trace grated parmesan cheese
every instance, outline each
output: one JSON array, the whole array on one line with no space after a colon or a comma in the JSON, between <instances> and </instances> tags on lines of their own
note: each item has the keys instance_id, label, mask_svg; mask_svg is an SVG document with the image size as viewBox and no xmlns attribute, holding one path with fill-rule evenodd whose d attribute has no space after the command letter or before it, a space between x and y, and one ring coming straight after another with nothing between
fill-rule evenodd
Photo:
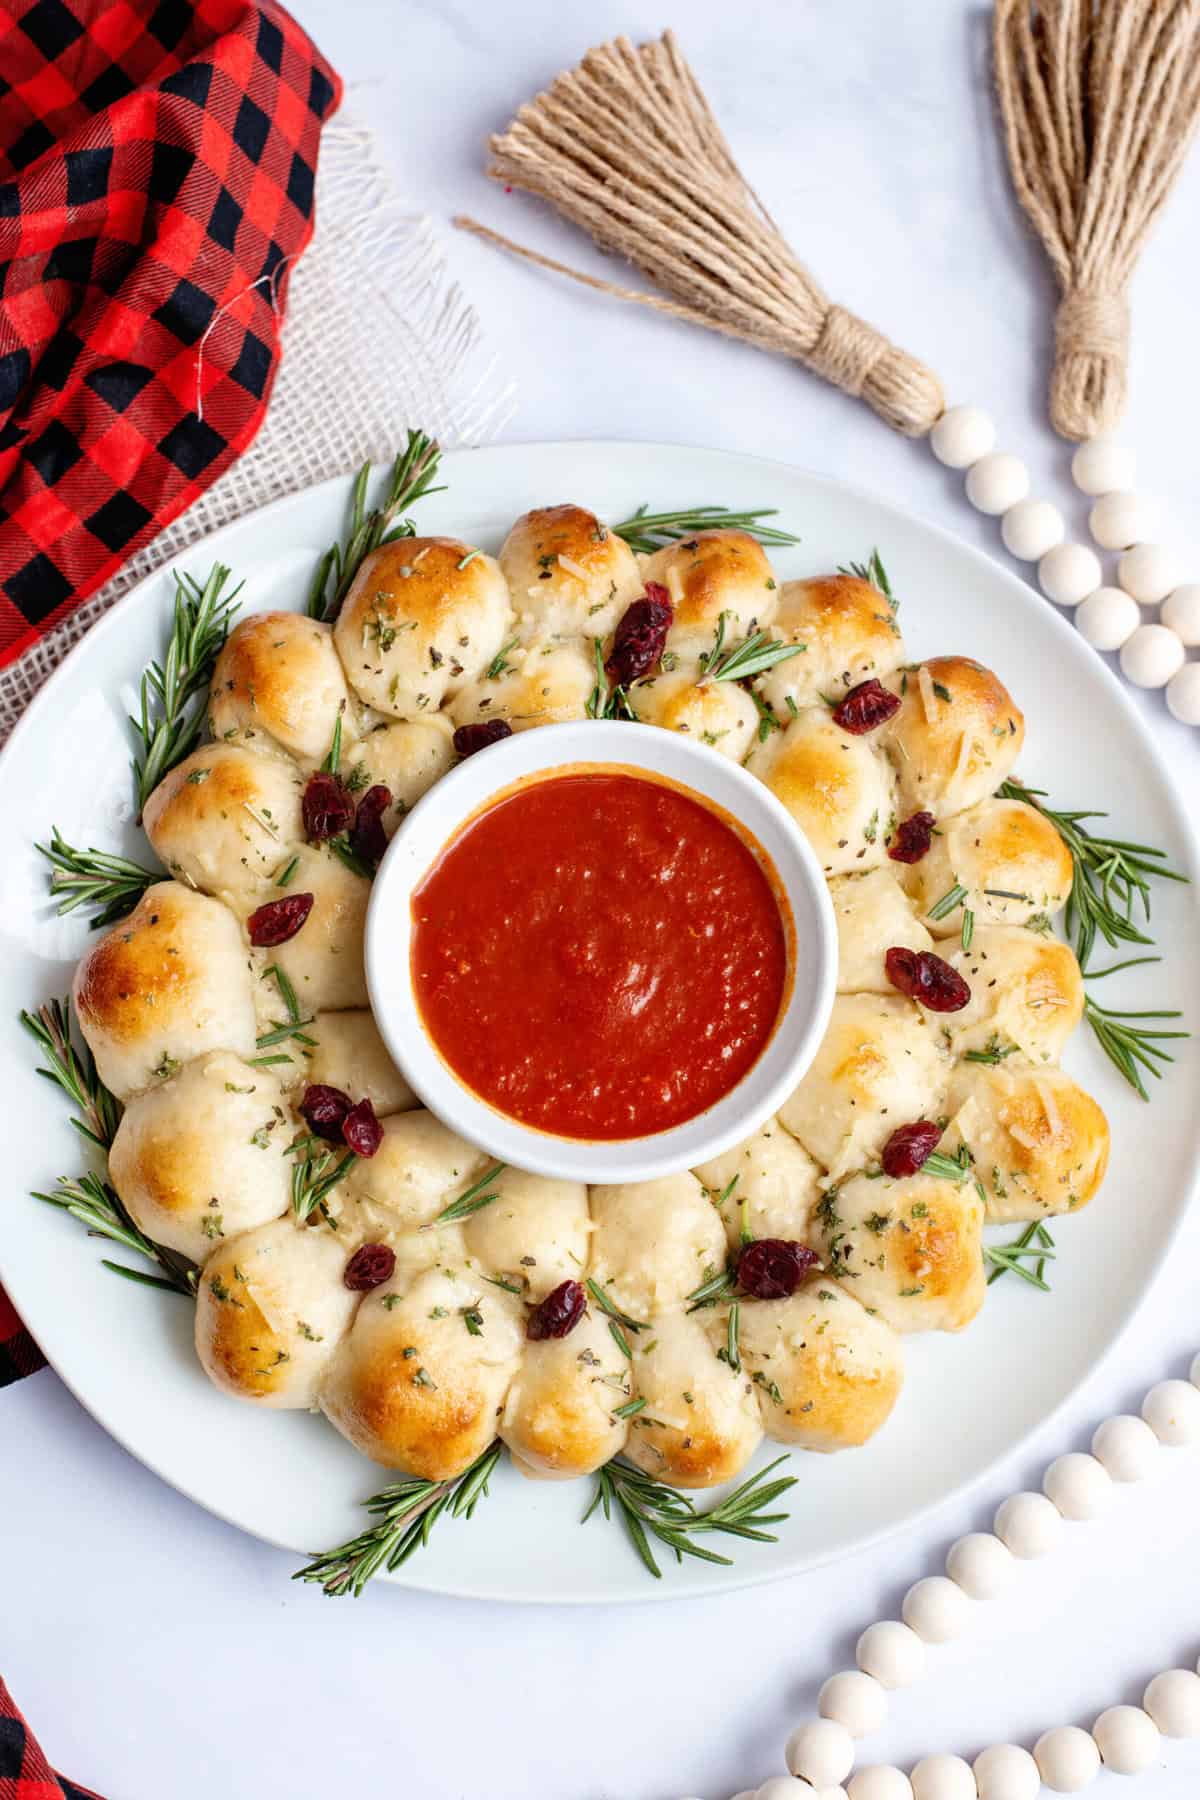
<instances>
[{"instance_id":1,"label":"grated parmesan cheese","mask_svg":"<svg viewBox=\"0 0 1200 1800\"><path fill-rule=\"evenodd\" d=\"M1035 1076L1033 1082L1034 1087L1042 1103L1052 1140L1058 1140L1063 1134L1063 1121L1054 1099L1051 1083Z\"/></svg>"},{"instance_id":2,"label":"grated parmesan cheese","mask_svg":"<svg viewBox=\"0 0 1200 1800\"><path fill-rule=\"evenodd\" d=\"M589 573L584 566L559 552L557 559L559 566L568 573L585 582L589 579Z\"/></svg>"},{"instance_id":3,"label":"grated parmesan cheese","mask_svg":"<svg viewBox=\"0 0 1200 1800\"><path fill-rule=\"evenodd\" d=\"M918 671L918 686L927 723L932 727L936 725L938 720L938 710L937 699L934 693L933 681L927 667L922 663Z\"/></svg>"}]
</instances>

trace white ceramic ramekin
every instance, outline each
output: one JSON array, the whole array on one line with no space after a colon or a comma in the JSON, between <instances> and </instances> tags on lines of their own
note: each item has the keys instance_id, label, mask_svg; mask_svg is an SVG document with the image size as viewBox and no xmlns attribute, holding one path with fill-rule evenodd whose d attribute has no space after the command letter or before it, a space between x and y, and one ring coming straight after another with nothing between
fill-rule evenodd
<instances>
[{"instance_id":1,"label":"white ceramic ramekin","mask_svg":"<svg viewBox=\"0 0 1200 1800\"><path fill-rule=\"evenodd\" d=\"M424 1104L454 1130L504 1163L546 1176L596 1183L640 1182L701 1164L748 1137L778 1109L804 1073L823 1036L835 992L837 964L836 930L828 890L812 851L784 809L764 785L715 751L667 730L627 723L580 721L521 732L466 759L425 795L399 829L376 875L367 920L365 946L367 981L377 1024L393 1059ZM730 813L767 855L791 908L796 950L791 989L777 1027L759 1059L731 1091L697 1117L657 1134L626 1140L583 1140L544 1133L494 1109L465 1085L445 1063L423 1027L411 980L412 895L446 844L492 797L523 778L581 764L661 776Z\"/></svg>"}]
</instances>

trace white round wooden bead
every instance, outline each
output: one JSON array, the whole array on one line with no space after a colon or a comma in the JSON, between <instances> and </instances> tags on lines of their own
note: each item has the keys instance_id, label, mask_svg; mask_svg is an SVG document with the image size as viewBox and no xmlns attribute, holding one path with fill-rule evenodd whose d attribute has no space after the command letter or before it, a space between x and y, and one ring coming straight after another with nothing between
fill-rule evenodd
<instances>
[{"instance_id":1,"label":"white round wooden bead","mask_svg":"<svg viewBox=\"0 0 1200 1800\"><path fill-rule=\"evenodd\" d=\"M946 1570L949 1577L973 1599L984 1600L1000 1592L1015 1572L1015 1560L1010 1549L991 1533L971 1533L957 1540L947 1553Z\"/></svg>"},{"instance_id":2,"label":"white round wooden bead","mask_svg":"<svg viewBox=\"0 0 1200 1800\"><path fill-rule=\"evenodd\" d=\"M1147 1686L1143 1698L1145 1710L1163 1735L1174 1738L1200 1738L1200 1674L1184 1669L1171 1669L1156 1675Z\"/></svg>"},{"instance_id":3,"label":"white round wooden bead","mask_svg":"<svg viewBox=\"0 0 1200 1800\"><path fill-rule=\"evenodd\" d=\"M932 429L930 436L931 447L938 460L948 467L959 469L969 467L992 450L996 436L995 426L990 416L980 409L969 405L960 405L947 410Z\"/></svg>"},{"instance_id":4,"label":"white round wooden bead","mask_svg":"<svg viewBox=\"0 0 1200 1800\"><path fill-rule=\"evenodd\" d=\"M1142 1415L1161 1443L1173 1446L1182 1446L1195 1441L1200 1435L1200 1391L1187 1380L1165 1380L1152 1387L1143 1401Z\"/></svg>"},{"instance_id":5,"label":"white round wooden bead","mask_svg":"<svg viewBox=\"0 0 1200 1800\"><path fill-rule=\"evenodd\" d=\"M817 1800L813 1787L802 1780L787 1776L771 1778L758 1789L755 1800Z\"/></svg>"},{"instance_id":6,"label":"white round wooden bead","mask_svg":"<svg viewBox=\"0 0 1200 1800\"><path fill-rule=\"evenodd\" d=\"M1141 1480L1151 1471L1159 1450L1158 1440L1145 1420L1133 1415L1116 1415L1103 1422L1092 1436L1092 1452L1114 1480L1125 1483Z\"/></svg>"},{"instance_id":7,"label":"white round wooden bead","mask_svg":"<svg viewBox=\"0 0 1200 1800\"><path fill-rule=\"evenodd\" d=\"M1035 1759L1027 1750L1012 1744L990 1746L976 1757L973 1766L979 1800L1034 1800L1041 1786L1041 1779Z\"/></svg>"},{"instance_id":8,"label":"white round wooden bead","mask_svg":"<svg viewBox=\"0 0 1200 1800\"><path fill-rule=\"evenodd\" d=\"M1114 1493L1113 1483L1107 1471L1096 1457L1083 1453L1071 1452L1058 1457L1048 1466L1043 1479L1043 1491L1064 1517L1076 1521L1091 1519L1103 1512L1112 1501Z\"/></svg>"},{"instance_id":9,"label":"white round wooden bead","mask_svg":"<svg viewBox=\"0 0 1200 1800\"><path fill-rule=\"evenodd\" d=\"M890 1765L869 1765L855 1772L848 1783L848 1800L913 1800L913 1791L909 1779L900 1769Z\"/></svg>"},{"instance_id":10,"label":"white round wooden bead","mask_svg":"<svg viewBox=\"0 0 1200 1800\"><path fill-rule=\"evenodd\" d=\"M1074 1726L1054 1727L1042 1735L1035 1745L1033 1755L1044 1784L1057 1792L1074 1793L1089 1785L1100 1771L1100 1755L1094 1739L1086 1731Z\"/></svg>"},{"instance_id":11,"label":"white round wooden bead","mask_svg":"<svg viewBox=\"0 0 1200 1800\"><path fill-rule=\"evenodd\" d=\"M1015 557L1023 561L1036 562L1050 550L1063 542L1065 535L1065 520L1057 507L1044 500L1024 499L1004 512L1001 524L1001 534L1006 549Z\"/></svg>"},{"instance_id":12,"label":"white round wooden bead","mask_svg":"<svg viewBox=\"0 0 1200 1800\"><path fill-rule=\"evenodd\" d=\"M1080 445L1073 456L1071 470L1075 485L1086 495L1100 495L1114 491L1132 489L1135 479L1135 460L1133 451L1115 444L1106 439L1099 438Z\"/></svg>"},{"instance_id":13,"label":"white round wooden bead","mask_svg":"<svg viewBox=\"0 0 1200 1800\"><path fill-rule=\"evenodd\" d=\"M1182 581L1182 571L1175 553L1164 545L1142 542L1125 551L1118 562L1118 580L1121 587L1136 600L1143 604L1158 604Z\"/></svg>"},{"instance_id":14,"label":"white round wooden bead","mask_svg":"<svg viewBox=\"0 0 1200 1800\"><path fill-rule=\"evenodd\" d=\"M974 1776L970 1767L962 1758L945 1753L924 1758L912 1769L910 1779L915 1800L976 1800L977 1791Z\"/></svg>"},{"instance_id":15,"label":"white round wooden bead","mask_svg":"<svg viewBox=\"0 0 1200 1800\"><path fill-rule=\"evenodd\" d=\"M1182 723L1188 725L1200 725L1200 662L1190 662L1183 665L1168 682L1165 692L1166 703L1173 716Z\"/></svg>"},{"instance_id":16,"label":"white round wooden bead","mask_svg":"<svg viewBox=\"0 0 1200 1800\"><path fill-rule=\"evenodd\" d=\"M966 1626L971 1603L961 1587L943 1575L922 1578L910 1588L904 1598L901 1609L904 1620L925 1643L941 1644L957 1637Z\"/></svg>"},{"instance_id":17,"label":"white round wooden bead","mask_svg":"<svg viewBox=\"0 0 1200 1800\"><path fill-rule=\"evenodd\" d=\"M985 514L999 515L1004 513L1028 496L1030 485L1029 471L1022 461L1011 453L991 452L973 463L966 478L966 494L972 505Z\"/></svg>"},{"instance_id":18,"label":"white round wooden bead","mask_svg":"<svg viewBox=\"0 0 1200 1800\"><path fill-rule=\"evenodd\" d=\"M785 1762L791 1774L815 1787L834 1785L843 1782L853 1767L855 1754L853 1740L843 1726L830 1719L816 1719L801 1725L789 1737L785 1751Z\"/></svg>"},{"instance_id":19,"label":"white round wooden bead","mask_svg":"<svg viewBox=\"0 0 1200 1800\"><path fill-rule=\"evenodd\" d=\"M883 1686L869 1674L856 1669L837 1672L823 1684L818 1697L818 1711L822 1718L833 1720L846 1728L852 1738L860 1739L880 1729L887 1718L887 1698Z\"/></svg>"},{"instance_id":20,"label":"white round wooden bead","mask_svg":"<svg viewBox=\"0 0 1200 1800\"><path fill-rule=\"evenodd\" d=\"M1089 547L1076 543L1063 543L1045 553L1038 563L1038 580L1043 593L1056 604L1074 607L1098 589L1102 581L1102 569L1098 558Z\"/></svg>"},{"instance_id":21,"label":"white round wooden bead","mask_svg":"<svg viewBox=\"0 0 1200 1800\"><path fill-rule=\"evenodd\" d=\"M1117 1705L1104 1711L1095 1722L1092 1733L1098 1747L1104 1767L1116 1774L1134 1775L1147 1769L1160 1753L1160 1734L1152 1719L1140 1708L1127 1705Z\"/></svg>"},{"instance_id":22,"label":"white round wooden bead","mask_svg":"<svg viewBox=\"0 0 1200 1800\"><path fill-rule=\"evenodd\" d=\"M1026 1491L1012 1495L998 1507L994 1520L994 1531L1015 1556L1024 1560L1031 1560L1045 1554L1058 1543L1063 1527L1063 1520L1057 1509L1044 1495Z\"/></svg>"},{"instance_id":23,"label":"white round wooden bead","mask_svg":"<svg viewBox=\"0 0 1200 1800\"><path fill-rule=\"evenodd\" d=\"M1098 650L1109 651L1119 649L1139 626L1141 619L1139 605L1120 589L1109 586L1102 586L1082 601L1075 615L1076 626L1085 640Z\"/></svg>"},{"instance_id":24,"label":"white round wooden bead","mask_svg":"<svg viewBox=\"0 0 1200 1800\"><path fill-rule=\"evenodd\" d=\"M1189 1373L1189 1378L1195 1387L1200 1388L1200 1352L1198 1352L1191 1362Z\"/></svg>"},{"instance_id":25,"label":"white round wooden bead","mask_svg":"<svg viewBox=\"0 0 1200 1800\"><path fill-rule=\"evenodd\" d=\"M1152 530L1157 527L1159 509L1151 502L1136 493L1120 491L1105 493L1096 500L1089 513L1089 529L1096 544L1107 550L1124 550L1135 544L1146 540Z\"/></svg>"},{"instance_id":26,"label":"white round wooden bead","mask_svg":"<svg viewBox=\"0 0 1200 1800\"><path fill-rule=\"evenodd\" d=\"M1193 648L1200 646L1200 582L1180 585L1171 591L1163 603L1160 616L1163 622L1175 632L1186 647Z\"/></svg>"},{"instance_id":27,"label":"white round wooden bead","mask_svg":"<svg viewBox=\"0 0 1200 1800\"><path fill-rule=\"evenodd\" d=\"M925 1645L910 1626L899 1621L885 1620L868 1627L859 1637L856 1648L856 1661L860 1669L872 1676L884 1689L893 1690L906 1687L916 1682L924 1674L927 1660Z\"/></svg>"},{"instance_id":28,"label":"white round wooden bead","mask_svg":"<svg viewBox=\"0 0 1200 1800\"><path fill-rule=\"evenodd\" d=\"M1122 671L1130 682L1140 687L1151 689L1165 687L1182 666L1185 656L1184 648L1177 635L1166 626L1155 623L1140 624L1120 649L1120 663Z\"/></svg>"}]
</instances>

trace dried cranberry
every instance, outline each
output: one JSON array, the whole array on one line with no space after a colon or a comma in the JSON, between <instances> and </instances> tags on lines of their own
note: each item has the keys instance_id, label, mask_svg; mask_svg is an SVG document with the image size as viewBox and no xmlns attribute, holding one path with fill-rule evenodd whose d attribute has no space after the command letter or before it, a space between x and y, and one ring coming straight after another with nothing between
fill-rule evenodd
<instances>
[{"instance_id":1,"label":"dried cranberry","mask_svg":"<svg viewBox=\"0 0 1200 1800\"><path fill-rule=\"evenodd\" d=\"M302 799L302 814L305 833L310 842L320 843L338 835L349 827L354 817L354 805L351 795L339 777L324 771L317 771L309 777Z\"/></svg>"},{"instance_id":2,"label":"dried cranberry","mask_svg":"<svg viewBox=\"0 0 1200 1800\"><path fill-rule=\"evenodd\" d=\"M795 1241L765 1238L753 1241L741 1253L737 1270L739 1284L748 1293L759 1299L779 1299L791 1296L810 1269L816 1265L818 1258L812 1249Z\"/></svg>"},{"instance_id":3,"label":"dried cranberry","mask_svg":"<svg viewBox=\"0 0 1200 1800\"><path fill-rule=\"evenodd\" d=\"M327 1141L339 1143L343 1141L342 1127L352 1107L350 1097L340 1089L326 1084L311 1084L306 1089L298 1109L313 1133Z\"/></svg>"},{"instance_id":4,"label":"dried cranberry","mask_svg":"<svg viewBox=\"0 0 1200 1800\"><path fill-rule=\"evenodd\" d=\"M384 785L378 784L368 788L359 801L349 839L351 849L367 864L374 867L380 862L387 848L387 838L382 821L384 814L393 801L391 791Z\"/></svg>"},{"instance_id":5,"label":"dried cranberry","mask_svg":"<svg viewBox=\"0 0 1200 1800\"><path fill-rule=\"evenodd\" d=\"M453 734L453 745L457 754L464 758L490 746L512 735L512 728L506 720L497 718L477 722L458 727Z\"/></svg>"},{"instance_id":6,"label":"dried cranberry","mask_svg":"<svg viewBox=\"0 0 1200 1800\"><path fill-rule=\"evenodd\" d=\"M566 1280L554 1289L532 1311L527 1322L527 1337L534 1341L566 1337L579 1322L585 1309L586 1299L583 1287L575 1280Z\"/></svg>"},{"instance_id":7,"label":"dried cranberry","mask_svg":"<svg viewBox=\"0 0 1200 1800\"><path fill-rule=\"evenodd\" d=\"M955 1012L966 1006L972 996L966 980L942 958L929 951L917 952L904 947L891 947L885 953L885 969L889 980L898 991L916 1000L932 1012Z\"/></svg>"},{"instance_id":8,"label":"dried cranberry","mask_svg":"<svg viewBox=\"0 0 1200 1800\"><path fill-rule=\"evenodd\" d=\"M936 1147L941 1135L941 1128L933 1121L919 1120L900 1127L892 1133L882 1151L881 1165L885 1174L891 1177L900 1178L916 1174Z\"/></svg>"},{"instance_id":9,"label":"dried cranberry","mask_svg":"<svg viewBox=\"0 0 1200 1800\"><path fill-rule=\"evenodd\" d=\"M361 1246L350 1258L345 1268L343 1277L344 1285L352 1291L366 1291L376 1288L390 1279L394 1272L396 1260L394 1251L384 1244L368 1243Z\"/></svg>"},{"instance_id":10,"label":"dried cranberry","mask_svg":"<svg viewBox=\"0 0 1200 1800\"><path fill-rule=\"evenodd\" d=\"M930 849L934 824L934 815L927 811L920 811L901 822L888 849L888 854L891 859L904 864L914 864L922 859Z\"/></svg>"},{"instance_id":11,"label":"dried cranberry","mask_svg":"<svg viewBox=\"0 0 1200 1800\"><path fill-rule=\"evenodd\" d=\"M631 603L617 625L610 654L605 665L606 671L617 684L626 687L653 670L659 663L674 614L666 586L650 581L646 585L644 597Z\"/></svg>"},{"instance_id":12,"label":"dried cranberry","mask_svg":"<svg viewBox=\"0 0 1200 1800\"><path fill-rule=\"evenodd\" d=\"M348 1148L360 1157L369 1158L375 1156L383 1139L383 1128L375 1113L373 1105L369 1098L364 1098L348 1110L342 1125L342 1138Z\"/></svg>"},{"instance_id":13,"label":"dried cranberry","mask_svg":"<svg viewBox=\"0 0 1200 1800\"><path fill-rule=\"evenodd\" d=\"M877 728L893 716L899 710L901 703L899 696L884 688L877 679L870 679L850 689L832 713L833 721L848 733L862 735Z\"/></svg>"},{"instance_id":14,"label":"dried cranberry","mask_svg":"<svg viewBox=\"0 0 1200 1800\"><path fill-rule=\"evenodd\" d=\"M287 942L299 932L307 919L314 903L314 895L310 893L296 893L262 905L248 917L247 926L251 944L256 947L273 947Z\"/></svg>"}]
</instances>

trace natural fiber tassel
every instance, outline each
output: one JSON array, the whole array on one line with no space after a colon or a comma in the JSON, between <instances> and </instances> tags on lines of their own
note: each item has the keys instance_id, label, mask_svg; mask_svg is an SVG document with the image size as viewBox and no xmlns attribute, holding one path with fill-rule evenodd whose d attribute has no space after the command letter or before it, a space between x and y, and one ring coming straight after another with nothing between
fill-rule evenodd
<instances>
[{"instance_id":1,"label":"natural fiber tassel","mask_svg":"<svg viewBox=\"0 0 1200 1800\"><path fill-rule=\"evenodd\" d=\"M1082 440L1116 426L1125 405L1129 333L1128 286L1144 239L1182 163L1200 110L1200 0L1012 0L997 0L994 24L996 80L1016 194L1047 250L1061 289L1049 410L1055 430L1068 439Z\"/></svg>"},{"instance_id":2,"label":"natural fiber tassel","mask_svg":"<svg viewBox=\"0 0 1200 1800\"><path fill-rule=\"evenodd\" d=\"M522 109L507 131L491 140L493 178L541 196L603 246L627 258L673 298L669 300L590 278L463 218L455 223L536 262L597 288L794 358L850 395L860 396L893 428L912 437L927 433L944 410L940 384L929 370L855 315L831 302L791 251L739 171L695 78L669 30L661 40L636 48L625 37L589 51L581 63Z\"/></svg>"}]
</instances>

